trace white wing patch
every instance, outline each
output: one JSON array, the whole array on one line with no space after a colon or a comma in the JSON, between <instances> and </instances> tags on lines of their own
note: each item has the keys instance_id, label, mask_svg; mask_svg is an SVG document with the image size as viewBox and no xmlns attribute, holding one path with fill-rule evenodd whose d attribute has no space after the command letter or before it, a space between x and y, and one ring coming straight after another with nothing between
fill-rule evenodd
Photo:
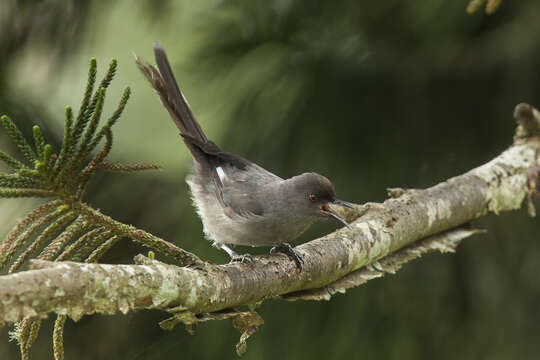
<instances>
[{"instance_id":1,"label":"white wing patch","mask_svg":"<svg viewBox=\"0 0 540 360\"><path fill-rule=\"evenodd\" d=\"M220 181L223 185L224 180L226 176L222 168L220 167L216 167L216 171L220 180Z\"/></svg>"}]
</instances>

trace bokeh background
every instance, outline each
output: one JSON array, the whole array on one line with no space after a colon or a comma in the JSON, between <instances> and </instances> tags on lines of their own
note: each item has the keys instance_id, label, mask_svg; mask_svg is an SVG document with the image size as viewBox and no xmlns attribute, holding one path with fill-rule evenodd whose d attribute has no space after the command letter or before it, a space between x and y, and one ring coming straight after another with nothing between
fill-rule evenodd
<instances>
[{"instance_id":1,"label":"bokeh background","mask_svg":"<svg viewBox=\"0 0 540 360\"><path fill-rule=\"evenodd\" d=\"M466 15L467 0L355 1L270 0L232 1L45 1L1 0L0 5L0 113L10 115L28 134L33 123L45 127L46 135L58 145L62 130L64 106L79 107L90 58L96 56L102 75L112 57L119 59L119 71L107 98L107 112L115 107L124 86L132 86L133 96L115 131L114 160L158 162L164 169L143 174L98 176L86 200L112 217L154 233L214 262L227 262L227 257L202 238L201 224L192 206L184 179L189 168L189 156L166 112L135 67L133 53L153 61L152 42L159 39L169 53L176 76L208 136L228 151L239 153L285 178L311 169L332 178L340 198L359 203L384 200L387 187L425 188L479 165L500 153L513 141L513 107L522 100L540 107L540 4L537 0L505 1L494 15ZM540 225L523 210L479 220L473 225L490 230L487 234L466 240L455 255L432 254L407 265L398 274L374 281L325 302L268 301L258 310L266 322L250 340L244 359L457 359L537 359L540 352ZM147 311L120 316L91 316L66 324L65 346L68 359L232 359L239 335L227 321L199 325L192 336L181 327L164 333L157 324L166 314ZM0 200L0 234L6 234L18 217L35 204L30 200ZM52 321L47 320L31 353L34 359L52 359ZM132 256L144 250L124 240L102 260L109 263L131 263ZM8 341L6 327L0 329L0 359L18 359L18 347ZM305 241L337 228L331 222L316 225L299 241ZM15 153L13 147L0 132L0 148Z\"/></svg>"}]
</instances>

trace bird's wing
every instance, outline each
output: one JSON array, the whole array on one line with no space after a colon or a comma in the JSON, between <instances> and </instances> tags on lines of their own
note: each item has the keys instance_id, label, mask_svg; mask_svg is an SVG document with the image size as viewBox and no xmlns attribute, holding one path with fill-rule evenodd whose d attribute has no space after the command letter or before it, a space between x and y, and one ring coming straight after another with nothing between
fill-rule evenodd
<instances>
[{"instance_id":1,"label":"bird's wing","mask_svg":"<svg viewBox=\"0 0 540 360\"><path fill-rule=\"evenodd\" d=\"M204 171L210 171L216 191L216 195L217 199L224 209L225 213L231 216L238 215L242 216L259 215L263 215L264 204L261 204L254 195L258 193L261 187L271 182L283 180L276 175L242 157L222 150L212 142L208 140L203 142L185 135L182 135L185 141L190 143L191 147L197 149L205 156L206 160L204 163L210 165L210 169L201 169Z\"/></svg>"},{"instance_id":2,"label":"bird's wing","mask_svg":"<svg viewBox=\"0 0 540 360\"><path fill-rule=\"evenodd\" d=\"M237 168L228 164L217 169L221 181L223 186L222 193L224 203L237 214L243 216L264 215L265 204L259 196L266 185L272 182L282 181L282 179L255 164L251 163L243 169Z\"/></svg>"}]
</instances>

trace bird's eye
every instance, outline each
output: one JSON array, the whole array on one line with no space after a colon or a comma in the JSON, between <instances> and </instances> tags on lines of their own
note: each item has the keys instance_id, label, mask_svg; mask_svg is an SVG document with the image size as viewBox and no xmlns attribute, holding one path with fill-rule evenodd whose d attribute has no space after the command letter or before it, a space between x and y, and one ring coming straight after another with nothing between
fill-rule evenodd
<instances>
[{"instance_id":1,"label":"bird's eye","mask_svg":"<svg viewBox=\"0 0 540 360\"><path fill-rule=\"evenodd\" d=\"M317 199L315 195L314 194L310 194L309 196L309 200L312 202L315 202Z\"/></svg>"}]
</instances>

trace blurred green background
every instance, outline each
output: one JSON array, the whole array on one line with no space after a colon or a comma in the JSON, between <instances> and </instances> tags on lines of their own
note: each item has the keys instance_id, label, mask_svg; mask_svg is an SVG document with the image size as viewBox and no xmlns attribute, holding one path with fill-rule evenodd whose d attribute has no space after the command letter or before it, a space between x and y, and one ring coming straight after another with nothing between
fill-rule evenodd
<instances>
[{"instance_id":1,"label":"blurred green background","mask_svg":"<svg viewBox=\"0 0 540 360\"><path fill-rule=\"evenodd\" d=\"M165 110L135 67L133 53L152 61L152 42L160 39L169 54L176 76L208 136L224 149L241 154L285 178L311 169L332 178L340 198L359 203L384 200L387 187L425 188L490 160L512 143L514 105L524 101L540 107L540 4L537 0L505 1L493 16L465 14L467 0L295 1L289 0L215 1L43 1L1 0L0 11L0 113L9 115L28 133L35 122L58 144L62 131L64 105L78 107L86 79L88 60L96 56L102 74L111 58L119 59L119 71L107 98L108 113L117 105L123 86L130 85L134 93L116 129L112 160L158 162L164 170L133 175L104 175L93 181L87 201L115 219L141 227L213 262L226 262L228 258L203 239L201 222L194 212L184 179L189 168L189 156ZM244 359L319 359L350 358L379 359L537 359L540 352L540 225L523 211L478 220L474 225L490 232L465 241L454 255L431 254L404 267L398 274L374 281L325 302L268 301L258 310L266 322L250 340ZM147 311L120 316L91 316L66 324L65 346L67 359L232 359L239 335L228 322L211 322L199 326L191 336L181 326L172 332L164 332L156 325L166 314ZM32 203L28 200L1 200L0 205L0 233L4 235ZM52 359L52 320L47 320L31 353L34 359ZM124 240L102 260L109 263L128 263L142 249ZM18 359L17 346L8 342L6 327L0 330L0 359ZM299 241L305 241L335 229L338 225L330 222L316 225ZM0 148L15 153L4 134L0 134Z\"/></svg>"}]
</instances>

